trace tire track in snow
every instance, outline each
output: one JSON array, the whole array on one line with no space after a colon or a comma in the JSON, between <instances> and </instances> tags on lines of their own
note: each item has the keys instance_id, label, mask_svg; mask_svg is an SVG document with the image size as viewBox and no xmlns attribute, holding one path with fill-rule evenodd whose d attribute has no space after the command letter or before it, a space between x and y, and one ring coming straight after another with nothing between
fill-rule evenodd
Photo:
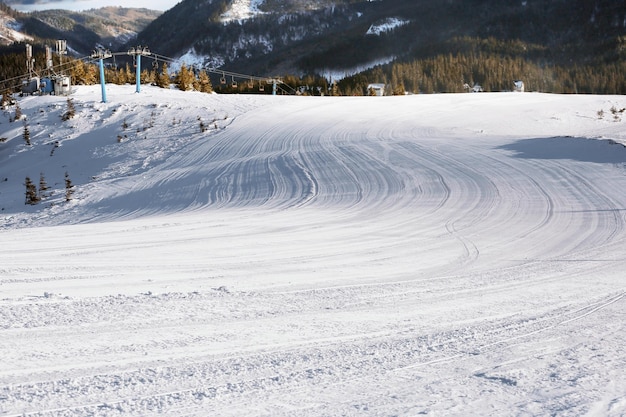
<instances>
[{"instance_id":1,"label":"tire track in snow","mask_svg":"<svg viewBox=\"0 0 626 417\"><path fill-rule=\"evenodd\" d=\"M407 366L396 371L403 371L456 360L471 355L479 355L496 347L502 348L518 340L523 339L555 329L559 327L584 318L598 311L622 300L626 295L625 291L616 295L612 295L607 298L601 300L567 312L534 319L532 321L540 324L539 328L525 332L524 331L513 336L491 342L466 351L430 361ZM545 321L552 322L544 325L540 325Z\"/></svg>"},{"instance_id":2,"label":"tire track in snow","mask_svg":"<svg viewBox=\"0 0 626 417\"><path fill-rule=\"evenodd\" d=\"M272 415L323 415L325 404L342 402L333 409L356 415L359 397L370 403L383 397L380 414L395 414L386 378L397 373L411 383L393 385L398 392L444 383L463 365L492 352L503 352L528 338L559 337L562 329L581 330L573 325L623 300L623 294L586 302L620 283L614 271L624 263L619 252L604 264L590 246L601 244L603 250L623 249L623 219L616 210L603 214L576 214L566 208L621 208L607 188L592 192L597 178L588 170L567 180L569 162L514 160L486 148L441 139L441 147L420 139L421 130L408 137L403 130L344 127L332 121L318 132L303 127L290 131L277 125L259 133L257 117L245 117L207 143L190 145L188 153L168 161L173 169L183 159L189 168L162 173L154 182L156 191L171 184L185 185L188 210L204 209L203 215L227 216L228 209L211 213L206 209L263 207L263 212L248 212L264 221L268 212L280 211L270 232L252 221L236 228L240 219L189 224L186 229L165 227L162 239L123 241L118 262L134 250L168 257L167 245L207 244L206 236L229 245L218 258L198 249L198 259L186 266L156 259L131 276L150 276L162 270L177 284L210 285L213 281L235 286L268 280L267 288L257 283L258 294L234 292L216 300L201 293L194 302L184 298L168 301L165 296L153 303L137 296L106 311L107 298L97 298L73 310L78 320L59 330L59 320L72 315L71 301L47 300L46 307L28 299L20 311L11 299L8 322L23 325L0 334L0 341L24 356L14 358L24 377L0 388L0 395L9 411L36 410L53 414L198 414L215 409L259 415L259 405L292 402ZM77 276L104 290L117 290L131 261L114 269L115 281L101 281L100 272L112 266L76 270ZM34 280L48 266L67 279L68 271L55 265L55 250L43 250L36 255L49 255L37 271L3 265L2 271ZM505 260L484 250L507 244L507 255L516 244L529 259ZM400 369L419 364L445 366L453 365L440 377ZM456 259L459 238L482 250L480 259L464 254L465 263ZM100 251L99 244L64 246L65 237L56 242L78 257ZM65 335L79 338L61 353L46 348L71 340ZM451 389L456 399L467 393L463 380ZM299 286L271 280L275 276L301 279ZM269 249L245 244L252 239L276 244ZM422 270L421 262L433 262L432 254L442 257L442 263ZM566 264L575 255L597 263ZM310 213L320 208L333 214L315 219ZM581 233L586 221L598 235ZM281 228L308 230L297 234L281 233ZM332 235L311 237L316 227ZM111 333L111 340L101 344L97 337ZM299 223L289 222L289 215L300 216ZM202 175L188 179L202 165ZM478 232L488 232L492 239L483 239ZM216 192L210 201L200 194ZM413 148L400 142L418 142ZM461 158L462 151L475 153ZM229 274L215 280L214 274Z\"/></svg>"},{"instance_id":3,"label":"tire track in snow","mask_svg":"<svg viewBox=\"0 0 626 417\"><path fill-rule=\"evenodd\" d=\"M32 415L51 414L78 415L89 413L106 415L117 410L127 413L155 413L202 410L212 407L214 402L232 402L244 395L247 401L253 402L256 396L273 397L300 392L309 393L322 385L325 392L335 386L357 385L362 379L371 378L371 370L376 368L378 375L411 373L420 368L445 364L464 358L474 358L496 349L503 351L512 343L580 320L624 299L626 293L620 292L580 307L557 309L545 315L519 319L480 323L476 325L441 333L417 334L409 328L389 334L360 334L351 340L344 337L307 340L304 346L283 344L267 353L261 351L235 354L230 358L216 358L206 361L187 362L175 367L170 366L152 367L126 372L112 377L96 375L55 382L56 391L75 390L88 386L101 387L107 400L49 408L14 415ZM14 385L2 394L8 401L19 395L21 385ZM42 384L37 389L41 392L52 392ZM178 385L176 390L163 390L168 385ZM312 352L306 345L316 347ZM416 358L422 359L419 363L413 363ZM337 372L343 376L337 381ZM145 394L132 395L132 391ZM189 387L180 389L181 384Z\"/></svg>"}]
</instances>

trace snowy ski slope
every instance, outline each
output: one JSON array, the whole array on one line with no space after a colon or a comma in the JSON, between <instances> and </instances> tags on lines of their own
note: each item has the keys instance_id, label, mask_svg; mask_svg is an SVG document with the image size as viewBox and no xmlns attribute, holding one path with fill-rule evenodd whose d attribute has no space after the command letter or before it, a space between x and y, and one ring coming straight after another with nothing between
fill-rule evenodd
<instances>
[{"instance_id":1,"label":"snowy ski slope","mask_svg":"<svg viewBox=\"0 0 626 417\"><path fill-rule=\"evenodd\" d=\"M186 93L146 87L137 95L132 86L108 86L108 103L100 103L99 87L78 87L72 96L77 116L62 122L67 105L65 97L26 97L18 100L31 134L32 147L23 142L24 121L10 122L14 108L0 116L0 121L0 219L0 416L412 416L416 415L449 416L623 416L626 412L626 165L626 97L499 93L379 97L283 97ZM42 173L51 189L37 206L24 205L25 176L37 183ZM65 171L76 186L72 201L65 202Z\"/></svg>"}]
</instances>

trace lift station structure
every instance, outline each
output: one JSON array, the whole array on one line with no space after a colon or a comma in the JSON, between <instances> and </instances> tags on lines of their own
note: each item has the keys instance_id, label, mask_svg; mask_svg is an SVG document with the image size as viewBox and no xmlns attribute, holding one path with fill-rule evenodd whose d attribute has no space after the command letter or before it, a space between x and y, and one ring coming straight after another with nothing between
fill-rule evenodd
<instances>
[{"instance_id":1,"label":"lift station structure","mask_svg":"<svg viewBox=\"0 0 626 417\"><path fill-rule=\"evenodd\" d=\"M61 73L57 74L54 70L52 55L52 49L46 45L46 64L45 75L41 77L35 72L34 66L35 62L32 45L26 43L26 58L27 78L22 81L21 94L44 94L69 95L71 91L71 78L67 75ZM63 64L61 57L67 53L67 44L65 40L56 40L56 52L59 56L61 68Z\"/></svg>"}]
</instances>

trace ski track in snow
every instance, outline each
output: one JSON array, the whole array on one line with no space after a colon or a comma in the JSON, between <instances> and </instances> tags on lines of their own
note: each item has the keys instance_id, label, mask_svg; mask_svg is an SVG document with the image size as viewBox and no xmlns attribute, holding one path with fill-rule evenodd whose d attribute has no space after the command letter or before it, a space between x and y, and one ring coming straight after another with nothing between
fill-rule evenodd
<instances>
[{"instance_id":1,"label":"ski track in snow","mask_svg":"<svg viewBox=\"0 0 626 417\"><path fill-rule=\"evenodd\" d=\"M96 88L81 87L74 95L79 115L67 124L58 123L65 98L25 98L21 104L30 123L35 147L19 145L21 129L2 120L2 136L12 139L0 147L0 160L9 179L0 187L4 224L0 232L0 416L167 415L176 416L497 415L622 416L626 411L626 360L624 356L626 312L626 149L601 138L624 142L623 123L596 119L597 109L624 104L623 97L562 96L535 94L481 94L375 98L313 98L204 95L148 88L137 96L111 85L110 103L97 103ZM41 170L58 178L69 169L78 186L74 202L62 203L63 184L53 186L52 207L23 208L23 177L36 178ZM201 133L200 120L210 128ZM563 148L563 157L551 147Z\"/></svg>"}]
</instances>

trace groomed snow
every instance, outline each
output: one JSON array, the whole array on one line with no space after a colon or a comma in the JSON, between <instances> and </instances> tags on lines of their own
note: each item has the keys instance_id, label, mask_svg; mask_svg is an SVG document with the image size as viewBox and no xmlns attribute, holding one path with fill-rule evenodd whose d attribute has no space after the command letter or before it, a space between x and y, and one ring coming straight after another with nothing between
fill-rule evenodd
<instances>
[{"instance_id":1,"label":"groomed snow","mask_svg":"<svg viewBox=\"0 0 626 417\"><path fill-rule=\"evenodd\" d=\"M10 122L12 108L0 120L0 222L0 416L395 416L535 416L623 416L626 412L626 198L625 97L500 93L428 95L396 97L296 97L186 93L144 86L138 95L132 86L107 86L108 103L100 103L100 86L78 87L71 97L77 111L73 120L60 121L68 106L64 97L26 97L18 100L30 131L32 146L24 144L22 121ZM25 176L37 183L42 172L52 193L37 206L24 205ZM64 172L76 187L72 200L65 203Z\"/></svg>"}]
</instances>

